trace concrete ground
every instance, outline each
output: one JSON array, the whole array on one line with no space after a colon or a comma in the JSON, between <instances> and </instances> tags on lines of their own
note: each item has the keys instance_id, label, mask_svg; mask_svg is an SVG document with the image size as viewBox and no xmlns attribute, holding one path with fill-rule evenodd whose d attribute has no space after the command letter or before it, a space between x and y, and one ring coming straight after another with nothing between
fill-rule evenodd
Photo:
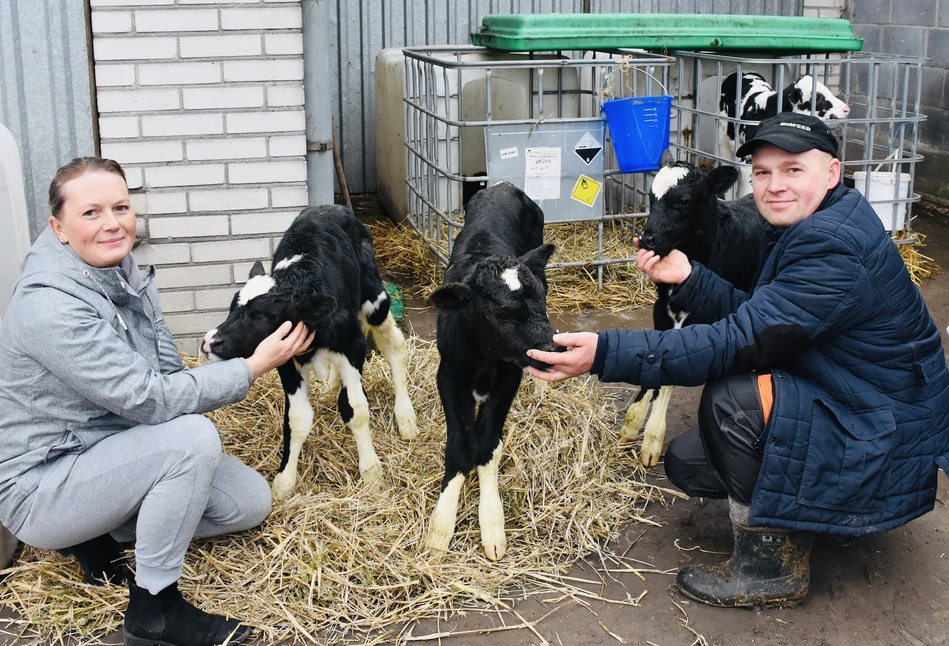
<instances>
[{"instance_id":1,"label":"concrete ground","mask_svg":"<svg viewBox=\"0 0 949 646\"><path fill-rule=\"evenodd\" d=\"M654 644L664 646L699 644L741 644L839 646L908 644L913 646L949 644L949 483L940 471L938 498L935 510L901 528L858 541L846 549L815 544L811 560L811 592L803 605L795 609L760 611L713 608L689 601L674 590L674 572L685 563L718 563L730 551L732 539L726 501L670 500L666 506L655 504L646 511L661 527L637 524L626 527L613 550L668 574L647 574L644 581L633 574L602 575L600 563L584 563L573 568L567 576L599 581L589 589L605 600L624 600L648 591L637 609L602 601L565 601L552 605L529 599L513 605L519 617L472 613L448 621L413 626L412 636L442 635L413 643L458 646L500 646L543 643L538 635L526 629L492 632L497 626L539 621L534 628L550 644ZM949 215L933 205L915 210L914 228L926 235L924 252L947 271L927 281L920 289L941 332L949 325ZM560 318L554 325L561 331L596 330L614 327L649 327L652 321L648 308L624 314L596 313ZM695 424L700 388L676 388L670 408L667 442ZM416 334L429 338L434 332L432 312L409 310L409 322ZM661 463L649 477L668 487ZM949 336L942 337L949 353Z\"/></svg>"}]
</instances>

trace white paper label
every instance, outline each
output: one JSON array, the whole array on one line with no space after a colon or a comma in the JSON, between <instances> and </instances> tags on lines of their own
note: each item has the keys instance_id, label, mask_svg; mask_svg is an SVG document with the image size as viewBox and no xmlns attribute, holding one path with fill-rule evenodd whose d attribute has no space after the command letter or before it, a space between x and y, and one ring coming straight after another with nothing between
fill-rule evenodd
<instances>
[{"instance_id":1,"label":"white paper label","mask_svg":"<svg viewBox=\"0 0 949 646\"><path fill-rule=\"evenodd\" d=\"M501 159L505 159L514 158L518 156L518 150L515 146L510 148L500 150L499 153Z\"/></svg>"},{"instance_id":2,"label":"white paper label","mask_svg":"<svg viewBox=\"0 0 949 646\"><path fill-rule=\"evenodd\" d=\"M532 200L556 200L560 198L561 168L561 149L553 147L540 147L538 148L525 148L525 192Z\"/></svg>"}]
</instances>

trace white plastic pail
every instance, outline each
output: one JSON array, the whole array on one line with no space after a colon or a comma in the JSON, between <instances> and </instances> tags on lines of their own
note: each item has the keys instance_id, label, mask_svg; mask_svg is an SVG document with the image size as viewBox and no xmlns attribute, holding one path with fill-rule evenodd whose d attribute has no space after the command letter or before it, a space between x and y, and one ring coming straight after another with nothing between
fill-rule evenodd
<instances>
[{"instance_id":1,"label":"white plastic pail","mask_svg":"<svg viewBox=\"0 0 949 646\"><path fill-rule=\"evenodd\" d=\"M867 171L855 171L853 175L855 188L866 197L871 204L886 229L892 232L904 230L908 202L892 202L892 200L904 200L908 198L909 194L910 175L906 173L900 173L880 171L871 171L869 179L869 191L867 191ZM896 184L899 180L898 190Z\"/></svg>"}]
</instances>

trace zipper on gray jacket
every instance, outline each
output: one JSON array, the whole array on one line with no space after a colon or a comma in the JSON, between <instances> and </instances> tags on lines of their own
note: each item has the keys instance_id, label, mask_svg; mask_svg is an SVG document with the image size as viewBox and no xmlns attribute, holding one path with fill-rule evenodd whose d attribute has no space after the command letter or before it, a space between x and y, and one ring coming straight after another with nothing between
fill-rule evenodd
<instances>
[{"instance_id":1,"label":"zipper on gray jacket","mask_svg":"<svg viewBox=\"0 0 949 646\"><path fill-rule=\"evenodd\" d=\"M100 290L112 306L116 313L116 315L123 329L127 332L128 328L118 309L114 304L107 292L101 284L87 269L82 272L84 276L91 279L98 286Z\"/></svg>"}]
</instances>

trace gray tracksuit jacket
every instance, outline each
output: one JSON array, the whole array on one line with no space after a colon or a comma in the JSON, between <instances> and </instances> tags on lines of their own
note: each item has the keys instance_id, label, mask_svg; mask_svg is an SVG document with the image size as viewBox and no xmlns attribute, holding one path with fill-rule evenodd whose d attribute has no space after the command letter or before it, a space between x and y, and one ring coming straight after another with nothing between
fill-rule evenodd
<instances>
[{"instance_id":1,"label":"gray tracksuit jacket","mask_svg":"<svg viewBox=\"0 0 949 646\"><path fill-rule=\"evenodd\" d=\"M36 488L47 466L62 455L82 452L108 436L140 424L158 424L185 414L206 412L244 398L254 376L243 358L206 364L194 369L186 369L162 316L152 266L142 273L130 254L119 267L100 269L87 265L47 227L27 253L7 314L0 324L0 522L15 534L30 510L25 498Z\"/></svg>"}]
</instances>

